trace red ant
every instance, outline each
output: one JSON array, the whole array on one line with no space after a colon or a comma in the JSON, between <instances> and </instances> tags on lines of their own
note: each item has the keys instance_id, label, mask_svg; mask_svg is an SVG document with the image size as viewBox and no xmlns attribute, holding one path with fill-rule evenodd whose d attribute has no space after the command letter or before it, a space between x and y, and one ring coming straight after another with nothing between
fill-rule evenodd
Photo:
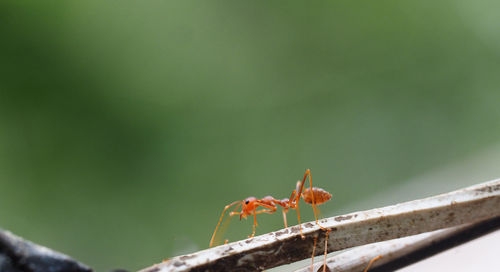
<instances>
[{"instance_id":1,"label":"red ant","mask_svg":"<svg viewBox=\"0 0 500 272\"><path fill-rule=\"evenodd\" d=\"M328 232L330 231L323 227L318 222L316 206L321 204L331 199L331 194L321 188L313 187L312 184L310 169L307 169L302 182L299 180L296 185L296 189L292 193L289 199L277 200L271 196L267 196L261 199L258 199L254 197L249 197L242 201L236 201L226 206L223 211L212 237L209 246L213 246L214 239L221 222L226 211L231 207L235 205L242 205L241 212L231 212L229 216L239 215L241 219L251 215L254 219L253 230L251 237L255 236L255 228L257 225L256 215L262 213L273 213L277 211L277 205L282 207L283 216L285 228L287 227L287 221L286 214L289 209L297 209L297 214L299 225L300 234L303 240L305 237L302 232L300 215L299 210L299 201L301 197L307 203L312 205L316 222L321 229ZM310 187L305 189L303 188L307 177L309 177ZM259 205L262 209L258 210Z\"/></svg>"},{"instance_id":2,"label":"red ant","mask_svg":"<svg viewBox=\"0 0 500 272\"><path fill-rule=\"evenodd\" d=\"M253 231L249 237L254 237L257 224L256 215L262 213L273 213L277 211L277 207L276 204L282 207L283 216L285 228L287 227L287 220L286 213L291 209L297 209L297 214L300 234L303 240L305 237L302 232L300 215L299 210L299 200L301 198L307 203L312 205L316 222L319 227L326 232L324 260L323 271L325 272L327 268L326 264L327 248L327 243L330 230L323 227L318 222L316 206L324 203L331 199L332 195L328 192L320 188L314 187L312 185L311 170L307 169L304 175L302 182L299 180L296 185L296 189L292 193L289 199L277 200L271 196L267 196L261 199L258 199L254 197L249 197L242 201L237 201L225 206L214 232L210 241L209 247L213 246L214 239L221 222L226 211L232 206L237 205L236 210L240 204L242 207L240 212L231 211L230 216L239 215L240 219L245 218L250 215L254 216ZM378 256L372 259L371 259L364 271L367 272L374 262L383 256ZM313 269L315 251L317 239L316 237L313 248L311 270ZM304 186L307 176L309 179L310 187L304 190ZM256 210L260 205L262 210Z\"/></svg>"}]
</instances>

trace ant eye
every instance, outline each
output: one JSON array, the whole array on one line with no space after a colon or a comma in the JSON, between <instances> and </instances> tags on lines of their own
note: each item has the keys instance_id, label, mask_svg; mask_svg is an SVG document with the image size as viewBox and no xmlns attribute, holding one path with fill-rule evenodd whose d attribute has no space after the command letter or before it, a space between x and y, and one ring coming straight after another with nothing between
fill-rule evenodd
<instances>
[{"instance_id":1,"label":"ant eye","mask_svg":"<svg viewBox=\"0 0 500 272\"><path fill-rule=\"evenodd\" d=\"M246 199L245 204L248 204L249 202L249 200L247 200Z\"/></svg>"}]
</instances>

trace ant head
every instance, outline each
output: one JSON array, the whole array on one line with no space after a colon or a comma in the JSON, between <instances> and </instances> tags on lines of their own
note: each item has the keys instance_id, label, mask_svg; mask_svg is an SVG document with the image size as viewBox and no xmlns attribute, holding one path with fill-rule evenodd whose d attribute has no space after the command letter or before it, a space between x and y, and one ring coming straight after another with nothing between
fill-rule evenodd
<instances>
[{"instance_id":1,"label":"ant head","mask_svg":"<svg viewBox=\"0 0 500 272\"><path fill-rule=\"evenodd\" d=\"M248 217L246 216L252 214L252 210L253 212L256 208L254 204L257 199L258 198L253 197L249 197L242 201L242 213L240 213L240 221L243 217L244 218Z\"/></svg>"},{"instance_id":2,"label":"ant head","mask_svg":"<svg viewBox=\"0 0 500 272\"><path fill-rule=\"evenodd\" d=\"M254 197L250 197L246 198L243 202L243 207L247 206L248 205L253 205L253 204L257 199Z\"/></svg>"}]
</instances>

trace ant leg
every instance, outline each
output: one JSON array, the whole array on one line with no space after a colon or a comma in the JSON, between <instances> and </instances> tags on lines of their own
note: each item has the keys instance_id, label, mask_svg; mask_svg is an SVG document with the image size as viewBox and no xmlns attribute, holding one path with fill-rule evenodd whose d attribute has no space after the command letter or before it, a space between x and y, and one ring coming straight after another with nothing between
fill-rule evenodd
<instances>
[{"instance_id":1,"label":"ant leg","mask_svg":"<svg viewBox=\"0 0 500 272\"><path fill-rule=\"evenodd\" d=\"M287 213L284 209L282 210L283 216L283 217L285 228L287 228L287 218L286 213Z\"/></svg>"},{"instance_id":2,"label":"ant leg","mask_svg":"<svg viewBox=\"0 0 500 272\"><path fill-rule=\"evenodd\" d=\"M283 219L285 228L287 228L288 227L287 222L287 217L286 215L290 207L290 203L289 199L278 200L274 199L273 198L273 203L276 204L280 205L283 209L282 210ZM292 195L293 198L295 192L293 192Z\"/></svg>"},{"instance_id":3,"label":"ant leg","mask_svg":"<svg viewBox=\"0 0 500 272\"><path fill-rule=\"evenodd\" d=\"M276 211L268 210L260 210L255 212L257 213L255 214L267 213L271 214L275 212Z\"/></svg>"},{"instance_id":4,"label":"ant leg","mask_svg":"<svg viewBox=\"0 0 500 272\"><path fill-rule=\"evenodd\" d=\"M318 237L316 235L314 238L314 242L313 247L311 261L312 261L311 264L311 272L315 271L314 270L314 259L316 246Z\"/></svg>"},{"instance_id":5,"label":"ant leg","mask_svg":"<svg viewBox=\"0 0 500 272\"><path fill-rule=\"evenodd\" d=\"M313 188L312 183L311 173L310 169L307 169L304 175L302 182L298 181L296 185L296 190L291 195L295 197L294 198L295 203L290 203L296 205L297 213L299 224L299 229L302 239L306 238L305 237L302 232L300 216L299 207L299 202L304 186L307 177L309 177L311 195L312 203L315 219L317 224L322 230L327 231L327 229L319 224L315 202L315 200L312 188ZM291 202L293 202L292 199Z\"/></svg>"},{"instance_id":6,"label":"ant leg","mask_svg":"<svg viewBox=\"0 0 500 272\"><path fill-rule=\"evenodd\" d=\"M271 205L257 201L255 204L257 206L261 206L261 207L269 209L270 212L268 213L274 213L277 209L277 207L273 205Z\"/></svg>"},{"instance_id":7,"label":"ant leg","mask_svg":"<svg viewBox=\"0 0 500 272\"><path fill-rule=\"evenodd\" d=\"M381 256L383 255L379 255L371 259L367 266L363 272L367 272L369 269L373 264L373 263L383 257Z\"/></svg>"},{"instance_id":8,"label":"ant leg","mask_svg":"<svg viewBox=\"0 0 500 272\"><path fill-rule=\"evenodd\" d=\"M255 229L257 225L256 214L256 212L253 213L254 217L253 230L252 235L248 238L253 237L255 236Z\"/></svg>"},{"instance_id":9,"label":"ant leg","mask_svg":"<svg viewBox=\"0 0 500 272\"><path fill-rule=\"evenodd\" d=\"M326 272L327 267L326 264L328 250L327 249L328 241L330 230L327 230L326 233L325 242L324 257L323 272ZM313 249L312 254L311 261L312 259L311 266L311 271L314 271L314 260L315 252L318 236L315 236L314 239ZM330 271L329 269L328 271Z\"/></svg>"},{"instance_id":10,"label":"ant leg","mask_svg":"<svg viewBox=\"0 0 500 272\"><path fill-rule=\"evenodd\" d=\"M236 201L228 205L226 205L223 211L216 227L209 244L209 247L211 247L213 246L213 242L217 231L219 227L224 215L227 210L228 209L232 206L236 204L243 202L241 201Z\"/></svg>"},{"instance_id":11,"label":"ant leg","mask_svg":"<svg viewBox=\"0 0 500 272\"><path fill-rule=\"evenodd\" d=\"M315 219L317 224L321 229L326 231L327 229L319 224L318 218L317 214L318 214L315 200L312 188L313 188L312 182L311 173L310 169L307 169L304 176L300 190L299 195L301 194L306 178L308 175L310 184L311 192L312 203Z\"/></svg>"},{"instance_id":12,"label":"ant leg","mask_svg":"<svg viewBox=\"0 0 500 272\"><path fill-rule=\"evenodd\" d=\"M270 214L275 212L275 208L274 210L269 210L261 209L263 210L255 211L256 214L265 213L270 213ZM240 215L243 213L241 212L232 212L231 211L230 216L238 215Z\"/></svg>"},{"instance_id":13,"label":"ant leg","mask_svg":"<svg viewBox=\"0 0 500 272\"><path fill-rule=\"evenodd\" d=\"M325 242L324 257L323 272L326 272L327 265L326 264L328 249L327 244L328 246L328 241L329 237L330 229L327 229L325 237Z\"/></svg>"},{"instance_id":14,"label":"ant leg","mask_svg":"<svg viewBox=\"0 0 500 272\"><path fill-rule=\"evenodd\" d=\"M303 181L301 184L299 180L296 185L296 190L293 191L290 200L293 196L293 202L291 199L291 206L292 204L296 205L299 228L299 231L302 239L305 239L305 237L302 232L301 221L300 217L299 204L300 197L303 186ZM299 189L300 186L300 191Z\"/></svg>"},{"instance_id":15,"label":"ant leg","mask_svg":"<svg viewBox=\"0 0 500 272\"><path fill-rule=\"evenodd\" d=\"M276 206L272 206L265 203L258 202L254 204L257 206L261 206L264 208L270 209L268 210L264 209L257 211L254 210L253 213L254 218L253 231L251 236L248 238L256 236L255 235L255 229L258 224L256 219L256 215L262 213L273 213L277 210Z\"/></svg>"},{"instance_id":16,"label":"ant leg","mask_svg":"<svg viewBox=\"0 0 500 272\"><path fill-rule=\"evenodd\" d=\"M287 225L287 218L286 214L289 210L289 208L291 208L295 205L294 203L296 192L295 190L294 190L291 195L289 199L284 203L283 216L285 227L285 228L289 227Z\"/></svg>"},{"instance_id":17,"label":"ant leg","mask_svg":"<svg viewBox=\"0 0 500 272\"><path fill-rule=\"evenodd\" d=\"M299 206L300 194L297 194L298 191L302 189L300 181L298 181L296 185L296 188L292 193L289 199L289 202L288 207L290 208L294 208L297 210L297 214L299 227L299 231L302 239L305 239L305 237L302 232L301 222L300 215ZM285 224L286 226L286 221Z\"/></svg>"}]
</instances>

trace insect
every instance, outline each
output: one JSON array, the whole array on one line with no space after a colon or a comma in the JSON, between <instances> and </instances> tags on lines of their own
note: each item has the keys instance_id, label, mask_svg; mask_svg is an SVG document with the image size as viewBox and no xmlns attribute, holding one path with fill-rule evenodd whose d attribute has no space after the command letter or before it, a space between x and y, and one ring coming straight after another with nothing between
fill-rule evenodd
<instances>
[{"instance_id":1,"label":"insect","mask_svg":"<svg viewBox=\"0 0 500 272\"><path fill-rule=\"evenodd\" d=\"M253 216L254 221L252 234L248 237L253 237L255 234L255 228L257 225L257 215L263 213L268 213L270 214L276 212L279 206L283 207L282 211L285 228L287 227L287 219L286 214L291 209L296 209L299 226L300 234L303 239L305 237L302 232L301 222L299 208L299 200L301 198L307 203L312 205L316 222L321 229L328 231L328 230L320 225L318 221L317 210L316 206L326 202L331 199L332 195L328 192L320 188L314 187L312 185L311 173L310 169L307 169L304 175L303 180L296 183L296 187L291 194L290 198L287 198L279 200L271 196L267 196L260 199L253 197L249 197L241 201L237 201L225 206L211 239L209 246L213 246L215 236L226 211L233 206L237 205L232 212L230 212L229 216L239 215L240 219L245 218L248 216ZM310 187L305 189L304 190L304 185L308 176ZM240 205L242 211L238 212L233 211L239 208Z\"/></svg>"}]
</instances>

